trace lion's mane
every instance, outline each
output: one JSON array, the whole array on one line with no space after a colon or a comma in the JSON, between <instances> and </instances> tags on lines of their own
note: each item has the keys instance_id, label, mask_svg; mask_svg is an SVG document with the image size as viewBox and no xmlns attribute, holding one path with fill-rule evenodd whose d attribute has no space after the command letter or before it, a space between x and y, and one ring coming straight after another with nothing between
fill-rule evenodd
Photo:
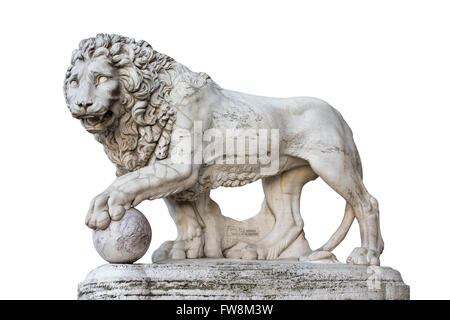
<instances>
[{"instance_id":1,"label":"lion's mane","mask_svg":"<svg viewBox=\"0 0 450 320\"><path fill-rule=\"evenodd\" d=\"M175 109L170 106L166 99L172 89L169 73L176 62L171 58L156 51L145 41L140 41L117 35L99 34L95 37L86 39L80 42L78 49L73 52L70 66L66 74L64 85L65 96L67 101L66 88L74 65L77 60L87 60L103 55L107 57L118 73L121 84L121 91L120 96L122 107L121 114L116 124L104 132L96 133L95 138L104 145L105 152L113 163L117 166L117 176L146 166L153 158L162 159L167 158L170 141L170 137L176 114Z\"/></svg>"}]
</instances>

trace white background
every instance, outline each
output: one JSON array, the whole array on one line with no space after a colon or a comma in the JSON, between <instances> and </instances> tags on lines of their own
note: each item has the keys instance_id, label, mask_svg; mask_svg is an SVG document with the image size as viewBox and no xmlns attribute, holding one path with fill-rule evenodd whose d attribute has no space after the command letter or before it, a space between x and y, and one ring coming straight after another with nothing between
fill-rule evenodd
<instances>
[{"instance_id":1,"label":"white background","mask_svg":"<svg viewBox=\"0 0 450 320\"><path fill-rule=\"evenodd\" d=\"M25 1L3 2L0 9L1 174L0 211L0 298L75 299L77 286L90 270L104 263L93 248L90 231L83 223L90 199L113 182L115 171L99 144L70 115L65 105L62 88L64 75L69 64L71 53L80 40L100 32L116 33L150 42L155 49L171 56L193 70L206 72L222 87L255 94L281 97L307 95L322 98L338 109L352 128L362 158L366 187L380 202L382 231L386 245L381 264L400 270L414 299L449 298L448 285L450 207L448 182L450 178L449 128L450 88L450 6L444 1L279 1L268 3L261 1L76 1ZM344 202L320 180L306 186L301 206L307 236L313 248L320 246L338 226L344 211ZM243 219L256 214L263 198L260 182L241 188L223 188L213 191L212 196L220 204L225 215ZM149 251L139 262L151 263L151 254L163 241L176 237L176 229L162 200L142 203L138 208L147 215L153 230L153 240ZM335 252L342 262L359 243L359 232L355 222L347 238Z\"/></svg>"}]
</instances>

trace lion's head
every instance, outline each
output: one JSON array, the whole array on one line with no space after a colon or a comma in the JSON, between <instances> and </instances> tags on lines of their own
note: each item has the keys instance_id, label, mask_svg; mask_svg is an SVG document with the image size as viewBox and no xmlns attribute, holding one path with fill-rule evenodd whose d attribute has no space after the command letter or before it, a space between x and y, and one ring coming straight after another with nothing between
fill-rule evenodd
<instances>
[{"instance_id":1,"label":"lion's head","mask_svg":"<svg viewBox=\"0 0 450 320\"><path fill-rule=\"evenodd\" d=\"M86 130L94 134L97 140L102 143L109 158L116 164L118 175L135 170L146 165L153 156L157 159L166 158L170 141L170 134L175 117L175 112L166 101L165 96L171 91L171 84L164 75L170 71L175 61L169 57L154 51L150 45L144 41L136 42L132 39L116 35L100 34L95 37L81 41L78 49L73 52L71 64L67 71L64 83L64 92L67 105L73 117L79 119Z\"/></svg>"}]
</instances>

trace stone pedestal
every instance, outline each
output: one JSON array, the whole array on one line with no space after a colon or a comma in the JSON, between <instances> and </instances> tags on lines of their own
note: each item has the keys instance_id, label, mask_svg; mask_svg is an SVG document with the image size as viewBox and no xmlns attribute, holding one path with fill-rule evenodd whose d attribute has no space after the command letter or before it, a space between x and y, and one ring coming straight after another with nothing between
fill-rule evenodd
<instances>
[{"instance_id":1,"label":"stone pedestal","mask_svg":"<svg viewBox=\"0 0 450 320\"><path fill-rule=\"evenodd\" d=\"M409 299L409 286L404 283L399 272L389 267L371 267L342 264L329 264L303 263L292 260L263 261L223 259L186 259L188 260L169 261L152 264L106 264L91 271L83 282L79 284L78 299L147 299L151 300L164 299L320 299L334 300L355 299Z\"/></svg>"}]
</instances>

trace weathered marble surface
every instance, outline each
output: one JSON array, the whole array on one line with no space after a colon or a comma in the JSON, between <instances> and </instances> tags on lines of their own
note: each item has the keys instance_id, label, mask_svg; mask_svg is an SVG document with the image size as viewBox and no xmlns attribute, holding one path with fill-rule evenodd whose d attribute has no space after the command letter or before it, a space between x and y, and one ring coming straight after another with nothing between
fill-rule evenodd
<instances>
[{"instance_id":1,"label":"weathered marble surface","mask_svg":"<svg viewBox=\"0 0 450 320\"><path fill-rule=\"evenodd\" d=\"M409 299L409 287L403 281L399 272L389 267L372 267L334 263L325 264L313 263L302 263L292 260L279 260L275 261L265 260L209 259L186 259L152 264L137 264L133 265L107 264L94 269L79 286L78 293L79 299L245 299L326 299L331 300L358 299Z\"/></svg>"}]
</instances>

